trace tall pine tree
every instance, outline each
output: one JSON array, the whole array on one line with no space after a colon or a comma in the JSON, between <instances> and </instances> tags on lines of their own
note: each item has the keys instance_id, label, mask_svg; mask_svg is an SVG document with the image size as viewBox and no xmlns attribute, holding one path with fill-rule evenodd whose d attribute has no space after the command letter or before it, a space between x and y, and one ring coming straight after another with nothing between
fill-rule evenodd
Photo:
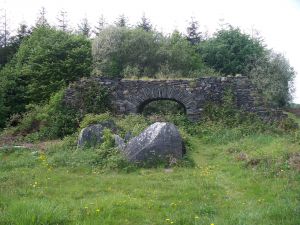
<instances>
[{"instance_id":1,"label":"tall pine tree","mask_svg":"<svg viewBox=\"0 0 300 225\"><path fill-rule=\"evenodd\" d=\"M144 13L143 15L140 22L138 23L137 27L138 27L148 32L152 30L152 26L149 19L147 18L146 17Z\"/></svg>"},{"instance_id":2,"label":"tall pine tree","mask_svg":"<svg viewBox=\"0 0 300 225\"><path fill-rule=\"evenodd\" d=\"M98 20L97 23L97 24L94 28L93 32L98 36L104 28L106 24L105 20L103 15L101 15Z\"/></svg>"},{"instance_id":3,"label":"tall pine tree","mask_svg":"<svg viewBox=\"0 0 300 225\"><path fill-rule=\"evenodd\" d=\"M127 22L128 20L123 13L122 15L121 15L118 17L116 22L115 23L116 26L121 27L126 27L127 26Z\"/></svg>"},{"instance_id":4,"label":"tall pine tree","mask_svg":"<svg viewBox=\"0 0 300 225\"><path fill-rule=\"evenodd\" d=\"M202 39L202 34L199 30L199 25L197 21L193 18L191 18L191 22L190 22L188 27L187 28L187 39L192 45L196 45L196 44L200 43L200 42Z\"/></svg>"},{"instance_id":5,"label":"tall pine tree","mask_svg":"<svg viewBox=\"0 0 300 225\"><path fill-rule=\"evenodd\" d=\"M49 24L46 18L46 14L47 14L45 7L42 7L39 12L39 15L36 21L35 27L49 27Z\"/></svg>"},{"instance_id":6,"label":"tall pine tree","mask_svg":"<svg viewBox=\"0 0 300 225\"><path fill-rule=\"evenodd\" d=\"M8 46L10 37L10 33L8 25L8 21L6 11L6 9L2 9L1 12L2 10L0 17L0 47L4 47L4 48Z\"/></svg>"},{"instance_id":7,"label":"tall pine tree","mask_svg":"<svg viewBox=\"0 0 300 225\"><path fill-rule=\"evenodd\" d=\"M62 9L59 13L58 18L57 16L58 24L59 29L60 29L65 32L69 31L68 30L68 25L67 12L63 10Z\"/></svg>"},{"instance_id":8,"label":"tall pine tree","mask_svg":"<svg viewBox=\"0 0 300 225\"><path fill-rule=\"evenodd\" d=\"M78 26L78 32L83 35L87 37L90 37L91 33L91 26L90 26L87 18L85 18L87 17L83 18L81 22Z\"/></svg>"}]
</instances>

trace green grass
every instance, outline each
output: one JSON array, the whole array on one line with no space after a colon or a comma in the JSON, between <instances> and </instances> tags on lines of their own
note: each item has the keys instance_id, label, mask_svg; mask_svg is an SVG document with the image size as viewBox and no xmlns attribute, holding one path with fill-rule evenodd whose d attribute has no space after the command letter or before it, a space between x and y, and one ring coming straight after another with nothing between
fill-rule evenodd
<instances>
[{"instance_id":1,"label":"green grass","mask_svg":"<svg viewBox=\"0 0 300 225\"><path fill-rule=\"evenodd\" d=\"M70 224L126 224L130 225L151 224L211 225L231 224L250 225L257 224L272 225L276 224L289 225L295 225L300 224L300 173L289 167L287 161L290 154L294 152L300 152L300 143L292 140L291 135L267 134L237 135L228 141L228 137L236 133L236 129L230 129L217 131L212 138L212 133L189 136L190 150L189 154L195 163L195 167L175 167L172 172L163 168L141 169L136 169L129 172L122 170L104 170L92 163L97 154L91 150L83 151L72 151L63 149L58 145L45 153L19 149L0 151L0 225ZM247 159L237 159L241 152L247 155Z\"/></svg>"}]
</instances>

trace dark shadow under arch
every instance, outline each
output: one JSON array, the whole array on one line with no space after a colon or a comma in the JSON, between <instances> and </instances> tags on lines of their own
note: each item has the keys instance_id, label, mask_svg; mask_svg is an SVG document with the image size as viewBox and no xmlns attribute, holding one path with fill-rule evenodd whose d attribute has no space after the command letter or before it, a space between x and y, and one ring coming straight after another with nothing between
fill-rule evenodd
<instances>
[{"instance_id":1,"label":"dark shadow under arch","mask_svg":"<svg viewBox=\"0 0 300 225\"><path fill-rule=\"evenodd\" d=\"M164 101L164 100L176 102L183 110L185 115L187 114L187 109L185 105L181 102L175 99L171 98L150 98L152 99L148 99L139 104L137 108L137 113L142 114L146 106L152 102L159 101Z\"/></svg>"}]
</instances>

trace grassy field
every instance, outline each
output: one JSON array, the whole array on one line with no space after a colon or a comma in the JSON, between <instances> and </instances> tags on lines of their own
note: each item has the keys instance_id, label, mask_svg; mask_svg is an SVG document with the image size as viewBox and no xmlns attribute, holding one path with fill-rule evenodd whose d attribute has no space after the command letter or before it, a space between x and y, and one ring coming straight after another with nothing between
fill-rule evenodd
<instances>
[{"instance_id":1,"label":"grassy field","mask_svg":"<svg viewBox=\"0 0 300 225\"><path fill-rule=\"evenodd\" d=\"M221 225L233 224L248 225L260 224L267 225L281 224L286 225L300 225L300 174L296 165L290 163L294 156L300 153L299 133L286 134L277 134L265 132L259 134L243 135L235 129L221 130L212 133L192 134L188 136L190 145L188 155L193 162L193 166L177 166L167 169L163 167L146 169L120 170L103 170L92 163L96 156L92 150L80 151L74 151L63 149L60 144L49 146L45 152L31 149L6 149L0 151L0 224L6 225L63 224L119 224L138 225L142 224Z\"/></svg>"}]
</instances>

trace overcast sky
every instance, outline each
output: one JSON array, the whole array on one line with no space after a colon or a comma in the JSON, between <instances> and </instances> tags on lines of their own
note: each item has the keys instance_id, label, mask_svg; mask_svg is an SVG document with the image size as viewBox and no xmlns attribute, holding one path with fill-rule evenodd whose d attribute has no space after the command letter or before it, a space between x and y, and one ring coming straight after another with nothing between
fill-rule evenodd
<instances>
[{"instance_id":1,"label":"overcast sky","mask_svg":"<svg viewBox=\"0 0 300 225\"><path fill-rule=\"evenodd\" d=\"M6 8L9 21L13 30L22 21L30 25L34 24L39 11L42 6L46 8L48 21L52 24L56 24L58 12L63 9L68 12L68 17L71 26L76 27L83 17L87 17L93 25L102 13L108 23L112 23L121 13L128 17L130 24L134 25L144 13L149 18L157 30L168 33L175 29L184 32L189 20L192 16L199 21L202 30L212 33L217 29L222 20L234 26L238 26L244 31L250 34L256 29L264 39L268 47L284 54L298 74L295 83L296 90L294 102L300 103L300 0L192 0L86 0L82 1L70 0L0 0L0 8Z\"/></svg>"}]
</instances>

